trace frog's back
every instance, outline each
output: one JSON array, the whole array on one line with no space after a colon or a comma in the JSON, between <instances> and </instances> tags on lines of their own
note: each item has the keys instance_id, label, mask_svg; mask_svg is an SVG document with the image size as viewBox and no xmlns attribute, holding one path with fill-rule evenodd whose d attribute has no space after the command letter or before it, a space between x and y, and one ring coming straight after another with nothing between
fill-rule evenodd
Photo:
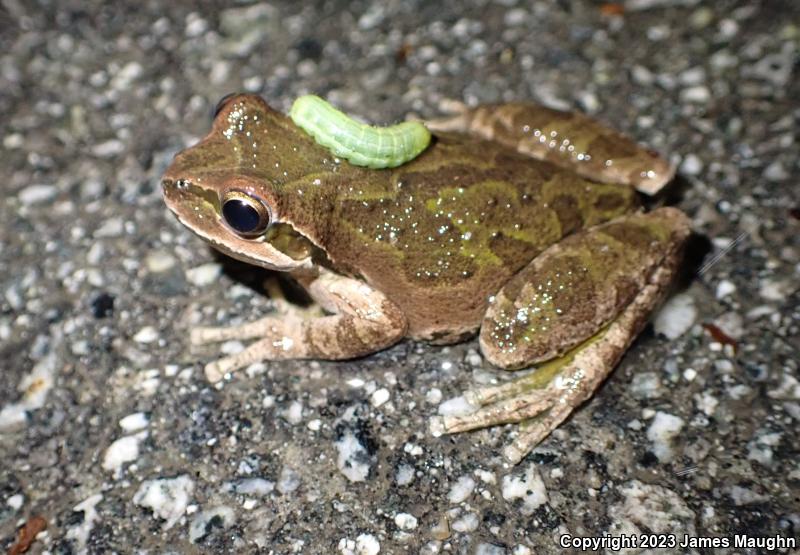
<instances>
[{"instance_id":1,"label":"frog's back","mask_svg":"<svg viewBox=\"0 0 800 555\"><path fill-rule=\"evenodd\" d=\"M394 170L374 172L371 179L340 186L334 215L335 225L325 239L327 255L337 270L362 277L403 309L410 323L409 335L416 338L448 342L476 332L490 296L545 248L572 232L605 221L632 209L636 204L635 193L627 186L592 184L573 173L520 155L494 143L448 134L437 137L433 145L418 158Z\"/></svg>"}]
</instances>

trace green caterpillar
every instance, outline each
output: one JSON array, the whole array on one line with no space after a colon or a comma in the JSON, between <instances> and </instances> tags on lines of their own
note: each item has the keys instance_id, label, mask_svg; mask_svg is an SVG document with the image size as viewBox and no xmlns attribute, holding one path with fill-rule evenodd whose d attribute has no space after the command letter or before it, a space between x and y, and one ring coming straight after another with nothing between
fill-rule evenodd
<instances>
[{"instance_id":1,"label":"green caterpillar","mask_svg":"<svg viewBox=\"0 0 800 555\"><path fill-rule=\"evenodd\" d=\"M352 164L376 169L391 168L401 165L417 157L430 144L431 134L421 122L405 122L386 127L371 126L357 122L318 96L312 95L304 95L295 100L289 113L293 122L313 137L317 143L330 149L333 154L346 159Z\"/></svg>"}]
</instances>

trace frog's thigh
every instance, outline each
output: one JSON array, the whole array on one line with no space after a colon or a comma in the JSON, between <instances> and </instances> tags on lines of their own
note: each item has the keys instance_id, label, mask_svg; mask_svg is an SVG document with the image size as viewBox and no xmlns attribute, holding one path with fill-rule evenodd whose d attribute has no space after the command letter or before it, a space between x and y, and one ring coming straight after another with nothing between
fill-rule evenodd
<instances>
[{"instance_id":1,"label":"frog's thigh","mask_svg":"<svg viewBox=\"0 0 800 555\"><path fill-rule=\"evenodd\" d=\"M207 378L212 382L220 380L227 373L261 360L303 359L312 358L331 360L347 359L365 355L385 348L395 343L405 335L407 321L401 310L378 291L359 281L325 272L314 279L303 282L311 295L330 315L304 318L291 314L280 318L269 317L240 327L236 331L247 337L261 337L261 339L240 352L208 364L205 369Z\"/></svg>"},{"instance_id":2,"label":"frog's thigh","mask_svg":"<svg viewBox=\"0 0 800 555\"><path fill-rule=\"evenodd\" d=\"M681 211L671 208L664 208L645 214L633 214L620 217L610 222L570 236L543 252L501 289L488 309L481 327L480 344L484 356L492 363L503 368L517 369L562 355L575 346L591 337L609 323L630 303L649 281L654 271L676 257L689 233L688 221Z\"/></svg>"},{"instance_id":3,"label":"frog's thigh","mask_svg":"<svg viewBox=\"0 0 800 555\"><path fill-rule=\"evenodd\" d=\"M654 194L673 178L675 172L674 167L651 150L641 146L631 139L583 114L555 110L531 103L520 102L460 109L454 116L426 122L426 126L433 131L454 131L497 142L535 159L546 160L597 181L628 184L647 194Z\"/></svg>"}]
</instances>

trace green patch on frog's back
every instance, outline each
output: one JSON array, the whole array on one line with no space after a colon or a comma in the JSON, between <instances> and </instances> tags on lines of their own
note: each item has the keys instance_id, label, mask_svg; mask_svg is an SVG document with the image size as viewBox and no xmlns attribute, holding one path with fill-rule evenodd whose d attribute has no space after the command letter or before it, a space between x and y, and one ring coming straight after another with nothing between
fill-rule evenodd
<instances>
[{"instance_id":1,"label":"green patch on frog's back","mask_svg":"<svg viewBox=\"0 0 800 555\"><path fill-rule=\"evenodd\" d=\"M567 234L628 212L636 206L635 193L628 187L590 183L571 173L517 154L491 143L445 136L413 162L386 174L384 180L352 183L339 193L335 217L342 237L335 238L327 247L332 259L348 267L359 267L361 272L369 273L370 268L363 265L368 253L375 253L381 264L393 266L392 279L398 279L398 271L407 283L434 288L447 288L479 278L485 272L509 277L545 248Z\"/></svg>"}]
</instances>

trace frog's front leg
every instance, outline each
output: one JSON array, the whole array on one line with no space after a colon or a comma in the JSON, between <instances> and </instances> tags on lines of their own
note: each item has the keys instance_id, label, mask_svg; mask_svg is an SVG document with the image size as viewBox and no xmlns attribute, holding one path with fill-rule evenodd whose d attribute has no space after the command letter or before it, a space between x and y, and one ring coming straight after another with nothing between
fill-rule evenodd
<instances>
[{"instance_id":1,"label":"frog's front leg","mask_svg":"<svg viewBox=\"0 0 800 555\"><path fill-rule=\"evenodd\" d=\"M238 326L226 327L199 328L193 329L189 340L195 345L232 339L260 339L240 352L214 361L205 366L206 378L213 383L219 381L228 373L261 360L313 359L340 360L363 356L390 346L405 336L407 321L402 311L382 294L361 281L344 277L324 270L319 276L300 280L311 296L329 315L305 317L298 311L291 311L280 317L268 317Z\"/></svg>"},{"instance_id":2,"label":"frog's front leg","mask_svg":"<svg viewBox=\"0 0 800 555\"><path fill-rule=\"evenodd\" d=\"M482 105L472 109L465 106L453 107L454 116L424 122L431 131L449 131L462 133L497 142L535 159L545 160L573 171L589 179L609 183L622 183L634 186L639 191L651 195L656 193L674 177L675 168L653 151L644 147L622 134L585 115L575 112L565 112L526 102L517 102L495 105Z\"/></svg>"},{"instance_id":3,"label":"frog's front leg","mask_svg":"<svg viewBox=\"0 0 800 555\"><path fill-rule=\"evenodd\" d=\"M678 209L663 208L648 214L633 214L571 236L542 253L502 289L489 309L481 328L480 345L486 359L500 367L514 369L549 360L530 374L504 384L470 391L463 397L476 410L470 414L435 417L431 424L433 433L451 433L508 422L522 422L518 438L503 451L507 460L516 463L563 421L575 407L587 400L610 372L646 323L649 315L665 296L681 258L682 246L689 233L688 219Z\"/></svg>"}]
</instances>

